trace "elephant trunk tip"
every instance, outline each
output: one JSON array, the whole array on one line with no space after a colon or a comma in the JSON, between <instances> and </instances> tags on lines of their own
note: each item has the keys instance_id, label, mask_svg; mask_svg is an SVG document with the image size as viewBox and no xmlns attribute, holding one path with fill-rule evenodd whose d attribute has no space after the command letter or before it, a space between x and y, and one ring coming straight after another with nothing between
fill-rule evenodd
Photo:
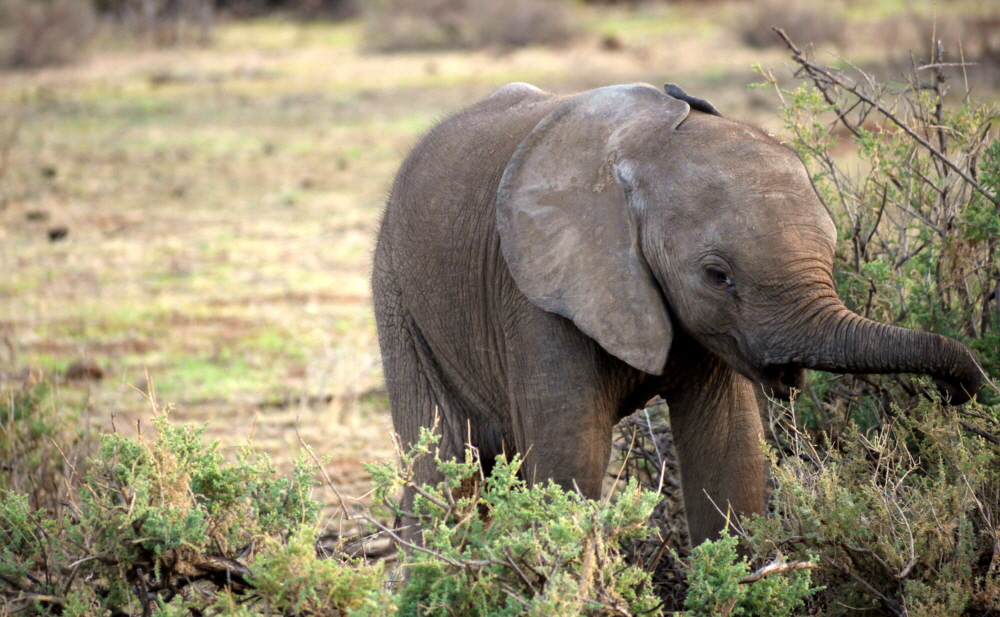
<instances>
[{"instance_id":1,"label":"elephant trunk tip","mask_svg":"<svg viewBox=\"0 0 1000 617\"><path fill-rule=\"evenodd\" d=\"M978 392L980 388L972 388L972 393L966 384L957 384L946 381L940 378L933 378L943 402L950 405L961 405L972 399Z\"/></svg>"},{"instance_id":2,"label":"elephant trunk tip","mask_svg":"<svg viewBox=\"0 0 1000 617\"><path fill-rule=\"evenodd\" d=\"M829 324L834 351L830 354L820 354L820 362L807 367L839 373L877 374L900 373L924 374L932 377L945 404L960 405L969 401L979 393L984 379L983 371L971 350L960 342L938 334L878 323L841 308L834 312Z\"/></svg>"},{"instance_id":3,"label":"elephant trunk tip","mask_svg":"<svg viewBox=\"0 0 1000 617\"><path fill-rule=\"evenodd\" d=\"M789 363L767 365L761 372L759 379L761 385L766 395L779 400L790 400L793 390L803 391L805 382L805 373L802 365Z\"/></svg>"},{"instance_id":4,"label":"elephant trunk tip","mask_svg":"<svg viewBox=\"0 0 1000 617\"><path fill-rule=\"evenodd\" d=\"M965 349L966 361L958 365L959 370L951 374L932 376L944 403L952 405L961 405L969 401L979 393L982 387L984 376L983 370L970 351Z\"/></svg>"}]
</instances>

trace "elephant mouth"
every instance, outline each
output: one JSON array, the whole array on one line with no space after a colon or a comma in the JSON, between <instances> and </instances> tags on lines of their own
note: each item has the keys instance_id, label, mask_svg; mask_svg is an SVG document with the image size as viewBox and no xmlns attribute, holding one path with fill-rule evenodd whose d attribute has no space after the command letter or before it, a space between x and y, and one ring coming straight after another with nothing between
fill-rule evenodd
<instances>
[{"instance_id":1,"label":"elephant mouth","mask_svg":"<svg viewBox=\"0 0 1000 617\"><path fill-rule=\"evenodd\" d=\"M805 378L805 373L802 366L794 364L774 364L764 366L760 373L759 381L765 395L780 400L790 400L793 388L799 391L803 389Z\"/></svg>"}]
</instances>

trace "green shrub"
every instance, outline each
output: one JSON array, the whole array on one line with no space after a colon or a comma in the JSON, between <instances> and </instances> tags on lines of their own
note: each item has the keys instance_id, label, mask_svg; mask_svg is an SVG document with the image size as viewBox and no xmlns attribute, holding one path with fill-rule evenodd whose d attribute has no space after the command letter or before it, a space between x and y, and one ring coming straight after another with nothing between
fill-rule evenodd
<instances>
[{"instance_id":1,"label":"green shrub","mask_svg":"<svg viewBox=\"0 0 1000 617\"><path fill-rule=\"evenodd\" d=\"M850 607L876 614L917 615L952 615L977 614L1000 607L1000 580L990 563L996 558L997 526L1000 515L1000 450L992 439L1000 426L1000 407L988 408L973 404L959 416L934 401L926 401L867 434L850 423L838 448L821 450L808 435L796 429L794 405L785 406L775 424L784 456L771 449L770 455L776 488L771 502L776 514L745 522L752 549L759 554L777 550L795 559L819 558L819 581L827 586L824 614L842 614Z\"/></svg>"},{"instance_id":2,"label":"green shrub","mask_svg":"<svg viewBox=\"0 0 1000 617\"><path fill-rule=\"evenodd\" d=\"M518 476L520 461L498 459L491 475L483 479L477 458L469 451L464 462L442 461L433 449L438 437L427 431L411 453L402 456L402 467L389 464L371 466L378 503L384 504L396 515L413 516L423 528L423 546L407 544L402 563L407 579L398 596L399 615L611 615L655 612L659 603L651 588L648 574L635 566L624 563L619 549L620 543L649 533L643 524L659 498L652 492L642 490L632 481L613 502L589 500L550 483L528 487ZM403 512L391 497L404 485L412 485L413 465L419 456L433 456L445 479L436 486L419 486L411 512Z\"/></svg>"},{"instance_id":3,"label":"green shrub","mask_svg":"<svg viewBox=\"0 0 1000 617\"><path fill-rule=\"evenodd\" d=\"M803 606L806 598L820 589L810 586L813 561L798 562L792 565L776 562L771 564L772 570L779 571L789 567L790 576L763 576L750 584L749 566L746 559L738 556L736 548L739 539L724 532L721 538L714 542L706 542L694 548L691 555L688 582L690 586L685 604L689 616L745 615L756 617L784 617Z\"/></svg>"},{"instance_id":4,"label":"green shrub","mask_svg":"<svg viewBox=\"0 0 1000 617\"><path fill-rule=\"evenodd\" d=\"M155 436L104 435L85 475L67 478L66 507L58 513L34 507L27 495L8 489L0 490L0 613L83 615L109 614L364 615L659 615L662 604L645 569L628 561L621 547L647 538L651 531L647 519L660 498L631 479L610 499L594 502L550 484L527 487L518 476L519 460L499 461L487 479L471 451L463 462L438 460L430 432L397 464L372 465L376 513L415 516L424 528L422 545L404 544L399 566L406 576L389 591L384 564L321 556L316 549L318 504L308 498L313 470L301 461L289 477L279 477L267 459L244 453L227 465L214 444L202 444L202 429L170 424L166 414L155 416ZM732 537L700 546L692 565L692 581L728 580L738 587L734 616L767 604L775 615L785 615L810 591L808 573L796 573L786 582L778 575L749 585L746 562L734 554ZM438 486L420 486L411 512L403 513L393 498L404 485L411 485L415 461L431 455L444 478ZM18 400L19 420L34 417L41 405L51 405L42 387ZM692 614L711 614L716 603L703 593L689 602ZM377 527L388 528L379 518L366 517Z\"/></svg>"},{"instance_id":5,"label":"green shrub","mask_svg":"<svg viewBox=\"0 0 1000 617\"><path fill-rule=\"evenodd\" d=\"M778 89L790 145L798 152L813 175L814 185L838 219L839 239L834 266L839 294L850 309L881 322L944 334L962 340L976 352L987 376L1000 375L1000 204L1000 144L995 129L996 108L967 99L958 105L950 105L940 47L929 70L908 76L904 83L886 84L863 72L849 74L817 65L796 49L793 56L808 82L791 91ZM802 405L803 417L811 427L824 430L836 441L847 419L855 419L865 428L881 423L894 403L905 410L931 394L921 380L907 375L854 377L812 373ZM980 399L991 400L991 389L985 389Z\"/></svg>"},{"instance_id":6,"label":"green shrub","mask_svg":"<svg viewBox=\"0 0 1000 617\"><path fill-rule=\"evenodd\" d=\"M372 566L361 563L345 562L330 558L322 559L317 555L315 527L302 526L287 540L271 537L267 538L261 553L250 567L250 577L255 587L257 595L266 601L267 609L257 613L275 613L285 615L344 615L349 613L368 615L390 615L395 607L384 584L385 574L380 564Z\"/></svg>"},{"instance_id":7,"label":"green shrub","mask_svg":"<svg viewBox=\"0 0 1000 617\"><path fill-rule=\"evenodd\" d=\"M33 510L43 510L53 514L61 512L67 499L67 490L75 475L85 471L87 457L91 449L91 436L81 421L81 415L77 410L64 408L53 394L50 382L40 374L33 374L20 386L0 390L0 491L11 491L25 497Z\"/></svg>"},{"instance_id":8,"label":"green shrub","mask_svg":"<svg viewBox=\"0 0 1000 617\"><path fill-rule=\"evenodd\" d=\"M655 491L643 490L634 477L609 498L593 502L550 482L529 487L517 476L521 460L498 459L489 478L484 478L474 452L467 452L465 462L439 460L435 448L438 437L426 430L411 452L401 455L401 465L381 464L368 467L374 479L376 502L396 517L404 516L420 521L424 541L418 546L399 538L405 549L400 567L407 575L395 598L399 615L482 615L660 615L664 602L655 594L651 572L625 558L622 548L644 539L652 533L648 518L660 500ZM752 578L746 558L736 556L736 539L726 536L716 542L705 542L692 555L689 578L693 590L685 607L690 615L755 615L779 617L791 614L812 592L808 562L774 565ZM432 455L444 479L435 486L416 486L412 479L416 459ZM405 485L417 490L411 512L404 512L392 498Z\"/></svg>"},{"instance_id":9,"label":"green shrub","mask_svg":"<svg viewBox=\"0 0 1000 617\"><path fill-rule=\"evenodd\" d=\"M35 507L26 494L9 488L0 489L0 598L6 598L6 610L90 612L108 610L128 613L145 612L164 603L195 601L201 594L191 592L191 586L205 581L220 590L247 592L253 589L252 573L240 559L253 559L262 545L271 547L315 526L320 505L308 498L313 470L301 461L289 477L280 477L266 458L243 453L235 464L226 464L214 445L202 445L202 429L169 424L165 413L155 416L156 434L152 439L104 435L84 477L63 477L69 486L62 494L66 506L57 511ZM21 406L24 419L38 415L41 399L32 399Z\"/></svg>"}]
</instances>

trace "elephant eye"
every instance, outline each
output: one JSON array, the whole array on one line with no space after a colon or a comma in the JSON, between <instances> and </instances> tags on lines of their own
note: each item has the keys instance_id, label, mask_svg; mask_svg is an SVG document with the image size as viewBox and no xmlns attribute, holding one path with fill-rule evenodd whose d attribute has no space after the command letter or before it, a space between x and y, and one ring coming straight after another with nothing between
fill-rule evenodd
<instances>
[{"instance_id":1,"label":"elephant eye","mask_svg":"<svg viewBox=\"0 0 1000 617\"><path fill-rule=\"evenodd\" d=\"M715 286L723 288L727 291L731 292L735 291L736 284L726 272L719 268L711 266L707 266L705 270L708 280Z\"/></svg>"}]
</instances>

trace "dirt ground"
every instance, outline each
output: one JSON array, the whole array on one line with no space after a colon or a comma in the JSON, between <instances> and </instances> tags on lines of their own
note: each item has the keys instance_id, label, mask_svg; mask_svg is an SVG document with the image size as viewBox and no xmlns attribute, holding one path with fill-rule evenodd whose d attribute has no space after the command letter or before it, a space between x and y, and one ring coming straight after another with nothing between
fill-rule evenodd
<instances>
[{"instance_id":1,"label":"dirt ground","mask_svg":"<svg viewBox=\"0 0 1000 617\"><path fill-rule=\"evenodd\" d=\"M230 452L251 442L284 469L307 443L343 495L361 496L369 486L361 463L394 456L370 299L369 262L379 215L395 171L407 151L434 122L512 81L526 81L555 92L570 92L613 83L671 81L712 102L725 113L779 131L776 96L747 86L762 80L750 68L756 63L787 76L785 51L746 48L731 34L738 7L712 4L707 9L692 5L658 5L635 11L605 9L582 14L582 35L566 47L379 55L363 52L361 24L308 24L271 20L218 25L212 46L157 50L100 46L79 64L27 73L0 73L0 387L9 392L33 369L57 377L59 400L79 410L95 431L147 429L153 398L178 422L208 423L206 437ZM66 370L79 361L99 368L100 378L68 380ZM332 491L322 486L315 495L325 504L337 503ZM859 42L853 49L862 58L871 51Z\"/></svg>"}]
</instances>

